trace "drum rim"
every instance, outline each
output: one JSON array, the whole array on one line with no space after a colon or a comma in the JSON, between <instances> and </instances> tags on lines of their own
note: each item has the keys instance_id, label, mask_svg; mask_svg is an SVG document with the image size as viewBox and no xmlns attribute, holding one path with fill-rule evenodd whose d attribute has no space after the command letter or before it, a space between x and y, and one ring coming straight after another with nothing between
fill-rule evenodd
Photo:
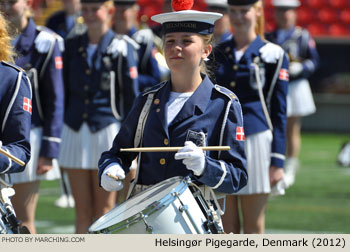
<instances>
[{"instance_id":1,"label":"drum rim","mask_svg":"<svg viewBox=\"0 0 350 252\"><path fill-rule=\"evenodd\" d=\"M179 176L169 178L154 185L136 195L141 195L146 193L154 188L154 186L161 186L164 184L169 183L170 180L175 182L180 181L180 183L175 187L167 194L160 199L153 202L148 205L143 209L139 212L123 220L108 227L97 230L92 230L93 226L103 219L104 215L95 221L89 228L88 232L96 234L103 233L111 233L127 228L127 227L137 223L143 219L170 205L176 198L177 196L182 195L189 186L191 180L189 176L185 177ZM127 203L127 200L120 205L116 207L120 207ZM177 195L174 195L176 191Z\"/></svg>"}]
</instances>

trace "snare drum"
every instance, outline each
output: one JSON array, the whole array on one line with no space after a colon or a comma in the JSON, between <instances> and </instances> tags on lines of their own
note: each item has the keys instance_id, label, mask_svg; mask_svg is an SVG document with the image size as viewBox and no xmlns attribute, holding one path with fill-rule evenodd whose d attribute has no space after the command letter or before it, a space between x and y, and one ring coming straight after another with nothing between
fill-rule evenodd
<instances>
[{"instance_id":1,"label":"snare drum","mask_svg":"<svg viewBox=\"0 0 350 252\"><path fill-rule=\"evenodd\" d=\"M195 190L189 186L191 182L189 178L178 177L174 177L161 182L149 188L133 197L116 207L93 223L89 229L89 233L138 234L145 234L149 233L160 234L207 234L213 232L213 225L208 207L199 190Z\"/></svg>"}]
</instances>

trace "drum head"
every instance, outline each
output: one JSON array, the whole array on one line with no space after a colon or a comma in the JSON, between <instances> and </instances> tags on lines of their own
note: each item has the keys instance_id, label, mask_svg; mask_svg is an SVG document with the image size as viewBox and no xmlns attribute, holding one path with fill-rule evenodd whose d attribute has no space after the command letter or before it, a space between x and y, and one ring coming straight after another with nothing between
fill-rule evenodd
<instances>
[{"instance_id":1,"label":"drum head","mask_svg":"<svg viewBox=\"0 0 350 252\"><path fill-rule=\"evenodd\" d=\"M174 177L161 182L153 186L131 198L121 204L122 205L117 206L100 218L90 226L89 231L94 232L105 229L115 224L123 221L128 219L133 216L154 205L167 195L175 191L181 194L183 190L187 188L187 184L182 182L184 182L183 177Z\"/></svg>"}]
</instances>

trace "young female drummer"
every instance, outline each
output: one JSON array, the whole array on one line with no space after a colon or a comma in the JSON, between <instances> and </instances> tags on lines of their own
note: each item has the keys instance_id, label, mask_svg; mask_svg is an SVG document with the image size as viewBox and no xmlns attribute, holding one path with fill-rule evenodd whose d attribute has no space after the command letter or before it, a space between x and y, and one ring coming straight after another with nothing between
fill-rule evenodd
<instances>
[{"instance_id":1,"label":"young female drummer","mask_svg":"<svg viewBox=\"0 0 350 252\"><path fill-rule=\"evenodd\" d=\"M221 192L230 193L236 192L246 184L247 178L245 163L243 125L240 105L235 95L227 89L212 83L205 72L205 61L212 50L211 43L215 20L220 18L221 14L209 12L202 12L187 10L180 11L182 7L173 2L173 8L178 11L153 16L153 20L162 24L164 35L164 48L166 60L171 72L170 80L157 85L137 98L130 113L113 143L113 147L108 151L103 153L99 162L99 176L102 187L107 191L120 190L123 186L122 182L109 178L108 173L123 179L129 171L129 167L137 154L129 152L121 152L121 148L135 147L139 146L151 147L185 146L176 153L172 152L165 152L142 153L139 162L139 174L136 180L139 188L143 189L159 182L175 176L191 176L195 182L206 185ZM231 147L229 151L216 152L212 151L203 152L199 146L209 146L222 145L227 145ZM181 1L185 7L190 8L191 2Z\"/></svg>"},{"instance_id":2,"label":"young female drummer","mask_svg":"<svg viewBox=\"0 0 350 252\"><path fill-rule=\"evenodd\" d=\"M13 62L10 40L10 36L8 34L8 25L0 11L0 78L1 82L0 89L0 148L6 152L16 157L25 163L29 162L30 156L30 145L29 140L31 120L31 102L32 96L30 83L24 71L21 69L7 62ZM21 166L13 161L5 155L0 154L0 175L7 173L22 172L26 166Z\"/></svg>"},{"instance_id":3,"label":"young female drummer","mask_svg":"<svg viewBox=\"0 0 350 252\"><path fill-rule=\"evenodd\" d=\"M265 213L268 196L272 188L283 176L283 164L285 152L286 104L286 98L288 82L288 61L286 55L280 47L264 40L263 35L264 20L262 0L228 0L229 7L228 12L235 32L231 39L219 45L214 56L219 66L215 74L217 82L236 92L242 104L245 130L247 137L246 145L247 165L249 180L247 186L237 193L239 195L231 195L226 198L226 210L223 220L225 232L240 233L240 222L238 204L239 198L243 216L243 229L245 233L263 233L265 224Z\"/></svg>"},{"instance_id":4,"label":"young female drummer","mask_svg":"<svg viewBox=\"0 0 350 252\"><path fill-rule=\"evenodd\" d=\"M115 204L116 194L107 192L99 187L97 172L98 160L102 152L112 146L112 141L120 126L120 122L132 106L138 88L137 73L137 67L133 56L135 52L132 46L121 36L116 34L109 28L114 9L113 1L95 0L82 0L82 15L86 25L76 25L66 40L64 59L64 77L66 88L66 97L65 123L62 134L62 144L59 159L59 163L68 175L75 203L76 217L76 233L86 233L89 227L94 220L113 208ZM110 48L111 44L119 46Z\"/></svg>"},{"instance_id":5,"label":"young female drummer","mask_svg":"<svg viewBox=\"0 0 350 252\"><path fill-rule=\"evenodd\" d=\"M16 193L12 201L18 217L28 228L32 234L36 232L34 224L36 207L37 203L40 180L49 180L56 179L60 176L56 158L59 150L61 130L63 123L63 109L64 103L62 69L62 58L61 53L63 42L56 34L46 28L37 26L30 17L30 7L33 1L31 0L17 0L13 1L6 1L2 6L12 25L18 32L18 36L14 39L13 44L18 56L15 60L16 64L24 69L30 79L33 89L33 112L31 130L31 146L32 158L24 172L11 175Z\"/></svg>"}]
</instances>

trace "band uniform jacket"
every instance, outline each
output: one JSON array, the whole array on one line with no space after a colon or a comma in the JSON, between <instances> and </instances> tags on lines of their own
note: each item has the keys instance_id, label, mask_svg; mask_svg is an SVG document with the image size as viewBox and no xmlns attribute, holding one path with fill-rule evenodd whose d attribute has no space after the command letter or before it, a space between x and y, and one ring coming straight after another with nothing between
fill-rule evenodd
<instances>
[{"instance_id":1,"label":"band uniform jacket","mask_svg":"<svg viewBox=\"0 0 350 252\"><path fill-rule=\"evenodd\" d=\"M192 141L198 146L204 146L227 145L231 147L229 151L216 152L207 150L205 157L205 170L202 176L198 177L188 170L181 160L174 160L175 152L164 152L142 153L137 184L152 185L169 178L176 176L190 176L194 181L208 186L225 193L234 193L247 184L246 160L243 139L236 134L243 126L243 121L241 107L237 98L232 92L211 82L208 77L205 77L199 87L187 101L169 126L167 126L167 103L171 89L170 81L164 82L152 88L138 97L133 108L114 141L113 146L109 151L103 153L99 161L99 178L104 170L109 164L116 162L120 164L127 174L131 163L138 153L120 152L120 148L134 147L134 138L140 114L149 93L155 94L144 129L142 147L184 146L185 141Z\"/></svg>"},{"instance_id":2,"label":"band uniform jacket","mask_svg":"<svg viewBox=\"0 0 350 252\"><path fill-rule=\"evenodd\" d=\"M130 110L135 99L138 93L138 78L137 66L134 57L135 51L132 45L125 40L123 36L116 35L110 28L101 39L92 60L92 67L89 66L88 61L87 48L89 43L86 25L76 25L66 39L64 59L64 77L66 89L65 124L77 132L84 121L87 123L91 132L95 132L117 121L122 121ZM108 47L114 45L112 49Z\"/></svg>"},{"instance_id":3,"label":"band uniform jacket","mask_svg":"<svg viewBox=\"0 0 350 252\"><path fill-rule=\"evenodd\" d=\"M62 55L64 48L63 39L52 31L47 28L36 25L32 19L29 19L28 25L25 29L19 36L15 45L15 48L19 56L15 61L17 65L24 69L27 73L32 85L33 95L33 103L32 128L39 127L43 127L43 133L41 147L39 156L54 158L58 158L59 147L61 140L61 132L63 123L64 103L64 88L62 70L63 66Z\"/></svg>"},{"instance_id":4,"label":"band uniform jacket","mask_svg":"<svg viewBox=\"0 0 350 252\"><path fill-rule=\"evenodd\" d=\"M69 33L77 22L83 22L82 18L80 15L76 15L71 17L72 18L71 22L68 22L67 15L65 11L61 10L56 12L50 17L49 17L46 23L46 27L47 27L54 31L63 38L66 38Z\"/></svg>"},{"instance_id":5,"label":"band uniform jacket","mask_svg":"<svg viewBox=\"0 0 350 252\"><path fill-rule=\"evenodd\" d=\"M32 104L31 103L32 95L30 83L24 71L13 65L2 61L0 64L0 77L1 81L0 90L0 125L1 129L0 134L0 139L2 142L1 148L5 151L13 155L26 163L30 160L30 136ZM6 173L21 172L24 170L25 166L21 166L2 154L0 154L0 174Z\"/></svg>"},{"instance_id":6,"label":"band uniform jacket","mask_svg":"<svg viewBox=\"0 0 350 252\"><path fill-rule=\"evenodd\" d=\"M137 42L139 47L137 50L138 74L139 84L139 88L141 92L147 88L152 86L157 83L159 83L161 78L158 63L155 57L156 50L155 45L153 41L154 36L152 30L146 29L138 30L134 27L129 31L128 35Z\"/></svg>"},{"instance_id":7,"label":"band uniform jacket","mask_svg":"<svg viewBox=\"0 0 350 252\"><path fill-rule=\"evenodd\" d=\"M214 57L217 64L217 68L215 74L216 81L225 87L235 92L241 102L244 120L245 133L247 136L270 129L272 130L273 138L271 149L271 165L283 168L285 156L286 132L286 99L288 84L288 59L282 48L269 42L262 40L260 36L257 36L244 53L241 59L237 61L235 56L236 46L233 38L219 45L214 52ZM262 91L259 95L259 84L260 82ZM264 103L267 107L264 113Z\"/></svg>"},{"instance_id":8,"label":"band uniform jacket","mask_svg":"<svg viewBox=\"0 0 350 252\"><path fill-rule=\"evenodd\" d=\"M289 57L290 62L297 62L301 63L303 67L301 72L295 76L290 76L290 81L301 79L308 78L313 74L317 67L319 63L319 57L318 53L316 49L316 43L307 30L297 26L285 31L283 31L278 29L266 35L266 38L270 41L279 45L286 51Z\"/></svg>"}]
</instances>

